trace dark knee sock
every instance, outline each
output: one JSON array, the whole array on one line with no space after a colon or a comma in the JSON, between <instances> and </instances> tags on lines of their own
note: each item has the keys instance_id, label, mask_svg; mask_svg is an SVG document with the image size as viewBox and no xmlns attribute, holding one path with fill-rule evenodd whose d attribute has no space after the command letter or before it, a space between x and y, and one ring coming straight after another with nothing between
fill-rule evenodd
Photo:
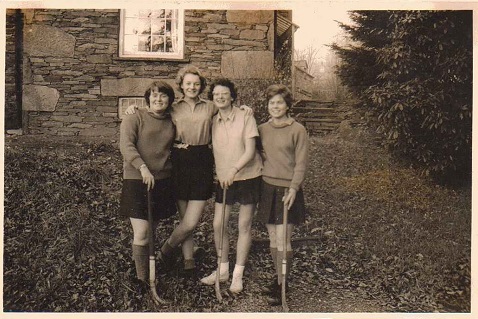
<instances>
[{"instance_id":1,"label":"dark knee sock","mask_svg":"<svg viewBox=\"0 0 478 319\"><path fill-rule=\"evenodd\" d=\"M277 274L278 269L277 258L277 247L270 247L270 253L272 257L273 262L275 271Z\"/></svg>"},{"instance_id":2,"label":"dark knee sock","mask_svg":"<svg viewBox=\"0 0 478 319\"><path fill-rule=\"evenodd\" d=\"M161 248L161 253L164 255L169 256L174 251L174 247L173 247L169 244L169 240L170 239L166 240Z\"/></svg>"},{"instance_id":3,"label":"dark knee sock","mask_svg":"<svg viewBox=\"0 0 478 319\"><path fill-rule=\"evenodd\" d=\"M282 269L283 251L278 250L277 253L277 267L278 279L280 285L282 282L282 276L283 272ZM287 281L289 276L292 263L293 251L287 251L286 254L286 260L287 262L285 275L286 277L286 283Z\"/></svg>"},{"instance_id":4,"label":"dark knee sock","mask_svg":"<svg viewBox=\"0 0 478 319\"><path fill-rule=\"evenodd\" d=\"M277 250L276 263L277 276L278 284L281 284L282 280L282 267L283 251L279 250Z\"/></svg>"},{"instance_id":5,"label":"dark knee sock","mask_svg":"<svg viewBox=\"0 0 478 319\"><path fill-rule=\"evenodd\" d=\"M133 258L135 263L137 278L144 281L148 282L149 272L149 258L148 245L144 246L141 246L133 244L132 246L132 250Z\"/></svg>"},{"instance_id":6,"label":"dark knee sock","mask_svg":"<svg viewBox=\"0 0 478 319\"><path fill-rule=\"evenodd\" d=\"M290 270L292 265L293 251L287 251L286 254L287 265L286 274L286 280L288 283L288 279L290 275Z\"/></svg>"}]
</instances>

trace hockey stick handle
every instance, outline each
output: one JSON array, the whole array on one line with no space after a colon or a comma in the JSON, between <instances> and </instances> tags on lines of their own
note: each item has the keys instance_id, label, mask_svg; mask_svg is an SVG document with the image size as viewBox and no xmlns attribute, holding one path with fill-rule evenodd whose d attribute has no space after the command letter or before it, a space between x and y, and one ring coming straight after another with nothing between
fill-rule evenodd
<instances>
[{"instance_id":1,"label":"hockey stick handle","mask_svg":"<svg viewBox=\"0 0 478 319\"><path fill-rule=\"evenodd\" d=\"M222 296L220 290L220 274L222 259L223 242L225 230L225 223L226 205L226 201L227 189L226 186L223 190L222 207L221 222L220 239L219 246L217 254L218 257L217 262L217 266L215 282L216 298L217 296L218 301L222 301Z\"/></svg>"}]
</instances>

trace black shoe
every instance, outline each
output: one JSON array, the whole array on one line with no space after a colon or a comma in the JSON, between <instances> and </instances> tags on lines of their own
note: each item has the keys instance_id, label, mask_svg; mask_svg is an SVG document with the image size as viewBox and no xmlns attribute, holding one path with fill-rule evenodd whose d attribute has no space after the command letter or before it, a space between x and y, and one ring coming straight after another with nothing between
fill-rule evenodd
<instances>
[{"instance_id":1,"label":"black shoe","mask_svg":"<svg viewBox=\"0 0 478 319\"><path fill-rule=\"evenodd\" d=\"M267 301L270 306L278 306L282 305L282 301L281 297L275 297L269 296L268 298L267 296Z\"/></svg>"},{"instance_id":2,"label":"black shoe","mask_svg":"<svg viewBox=\"0 0 478 319\"><path fill-rule=\"evenodd\" d=\"M178 258L178 249L175 249L171 254L167 255L163 254L161 250L159 251L158 258L157 257L160 266L160 270L162 273L166 273L172 270L173 270Z\"/></svg>"},{"instance_id":3,"label":"black shoe","mask_svg":"<svg viewBox=\"0 0 478 319\"><path fill-rule=\"evenodd\" d=\"M270 284L266 285L262 287L261 286L261 291L263 294L272 295L278 288L279 290L279 284L278 286L277 278L273 278Z\"/></svg>"},{"instance_id":4,"label":"black shoe","mask_svg":"<svg viewBox=\"0 0 478 319\"><path fill-rule=\"evenodd\" d=\"M197 272L195 267L193 268L187 268L189 269L184 268L181 270L180 275L182 277L188 279L196 280L197 278Z\"/></svg>"},{"instance_id":5,"label":"black shoe","mask_svg":"<svg viewBox=\"0 0 478 319\"><path fill-rule=\"evenodd\" d=\"M201 247L194 247L193 250L193 256L196 261L200 261L201 260L205 257L206 253L205 249Z\"/></svg>"},{"instance_id":6,"label":"black shoe","mask_svg":"<svg viewBox=\"0 0 478 319\"><path fill-rule=\"evenodd\" d=\"M271 294L267 297L267 301L270 306L278 306L282 305L282 285L277 284L277 289L273 290ZM289 289L288 284L289 283L286 283L286 294Z\"/></svg>"},{"instance_id":7,"label":"black shoe","mask_svg":"<svg viewBox=\"0 0 478 319\"><path fill-rule=\"evenodd\" d=\"M146 281L138 279L139 278L135 278L131 280L132 291L133 289L134 293L134 298L137 299L142 299L149 291L149 285Z\"/></svg>"}]
</instances>

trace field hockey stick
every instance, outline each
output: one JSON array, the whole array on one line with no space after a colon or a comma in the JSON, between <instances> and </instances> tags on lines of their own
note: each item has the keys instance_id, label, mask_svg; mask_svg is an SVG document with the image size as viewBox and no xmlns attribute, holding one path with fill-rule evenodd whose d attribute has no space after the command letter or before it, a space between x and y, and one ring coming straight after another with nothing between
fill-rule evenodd
<instances>
[{"instance_id":1,"label":"field hockey stick","mask_svg":"<svg viewBox=\"0 0 478 319\"><path fill-rule=\"evenodd\" d=\"M282 267L281 289L281 293L282 303L284 313L289 311L289 310L286 299L286 282L287 260L287 230L288 212L288 208L286 203L284 200L283 214L283 244ZM284 199L287 197L287 189L284 194Z\"/></svg>"},{"instance_id":2,"label":"field hockey stick","mask_svg":"<svg viewBox=\"0 0 478 319\"><path fill-rule=\"evenodd\" d=\"M222 207L221 226L220 239L218 251L217 268L216 272L215 285L215 290L216 296L219 302L223 301L222 300L222 297L220 289L220 271L222 259L222 254L223 244L225 223L224 222L225 218L226 206L226 198L227 188L225 187L224 186L223 193Z\"/></svg>"},{"instance_id":3,"label":"field hockey stick","mask_svg":"<svg viewBox=\"0 0 478 319\"><path fill-rule=\"evenodd\" d=\"M153 211L151 195L151 190L148 190L147 194L148 218L148 230L149 252L149 282L151 295L153 300L156 305L163 304L169 303L159 297L156 288L155 258L154 247L153 222Z\"/></svg>"}]
</instances>

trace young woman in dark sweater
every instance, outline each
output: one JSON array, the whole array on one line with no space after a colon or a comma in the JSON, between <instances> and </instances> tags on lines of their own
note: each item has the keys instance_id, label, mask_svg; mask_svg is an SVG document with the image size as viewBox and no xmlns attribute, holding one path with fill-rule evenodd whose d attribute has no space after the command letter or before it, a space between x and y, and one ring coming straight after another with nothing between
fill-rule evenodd
<instances>
[{"instance_id":1,"label":"young woman in dark sweater","mask_svg":"<svg viewBox=\"0 0 478 319\"><path fill-rule=\"evenodd\" d=\"M151 191L153 207L154 230L159 220L170 217L177 211L172 191L170 150L174 140L175 131L170 114L171 106L175 98L174 91L167 83L159 81L154 83L145 91L145 97L148 107L137 111L135 114L125 115L121 124L120 133L120 150L123 157L123 183L120 201L120 214L129 217L133 230L132 252L139 286L146 286L148 279L148 243L147 191Z\"/></svg>"}]
</instances>

